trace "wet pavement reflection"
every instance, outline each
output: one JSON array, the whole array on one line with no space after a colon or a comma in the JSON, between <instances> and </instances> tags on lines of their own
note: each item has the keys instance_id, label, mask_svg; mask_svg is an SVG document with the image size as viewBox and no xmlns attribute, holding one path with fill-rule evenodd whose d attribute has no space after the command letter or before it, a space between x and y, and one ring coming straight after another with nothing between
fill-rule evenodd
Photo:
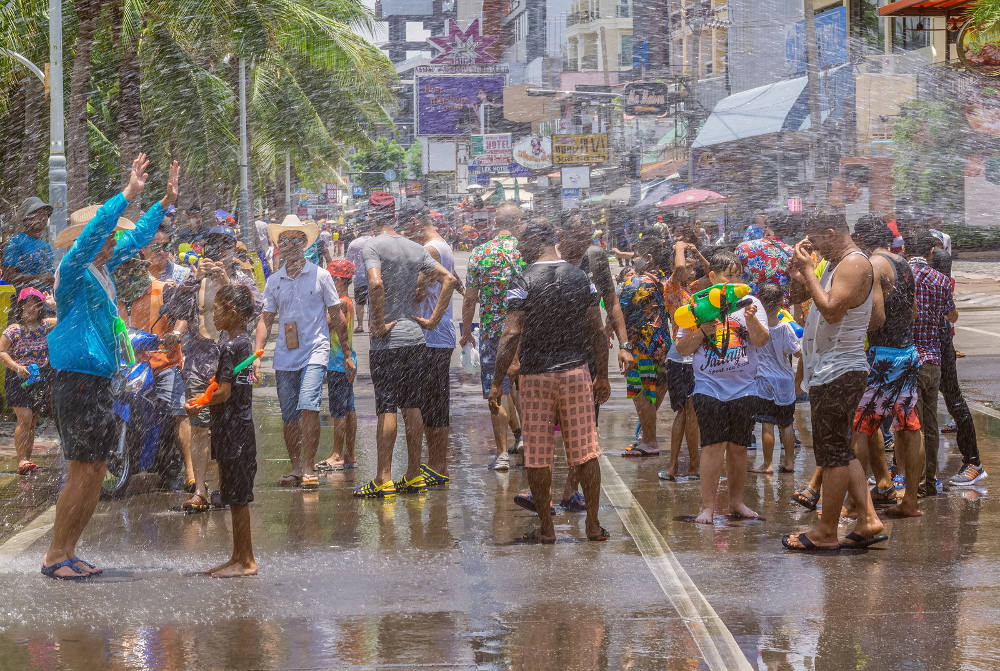
<instances>
[{"instance_id":1,"label":"wet pavement reflection","mask_svg":"<svg viewBox=\"0 0 1000 671\"><path fill-rule=\"evenodd\" d=\"M604 544L584 541L583 516L561 512L555 517L560 541L549 548L517 542L535 523L530 514L512 504L512 496L528 486L522 467L503 475L485 469L492 452L489 423L477 380L453 368L453 485L447 490L400 497L393 503L353 500L350 489L374 469L374 415L370 383L362 377L357 386L359 418L358 471L326 475L318 492L284 489L275 483L287 467L274 389L254 392L260 464L252 513L254 542L262 574L256 578L221 582L196 574L228 553L230 541L227 511L187 515L169 510L181 499L140 479L124 501L102 502L81 543L89 555L111 569L89 584L59 584L37 574L44 535L0 566L0 669L345 669L396 668L469 669L709 669L685 620L675 611L609 502L602 500L601 520L613 538ZM787 554L779 537L811 522L811 514L790 502L789 496L813 463L810 449L798 454L796 476L748 474L749 499L764 519L703 527L687 522L698 506L697 481L661 482L656 475L667 457L627 461L616 456L634 432L634 416L617 381L613 399L601 412L601 441L614 467L755 669L988 669L1000 667L997 624L997 535L978 530L997 521L997 503L986 487L947 493L923 502L924 518L887 523L891 539L884 549L822 557ZM999 474L996 420L977 417L986 468ZM941 447L942 472L950 475L960 463L952 437L945 435ZM810 444L808 413L802 406L796 429L805 446ZM567 465L560 454L553 483L559 493ZM661 435L669 436L670 411L660 416ZM330 443L333 428L324 423L321 453ZM682 452L680 473L686 472L686 452ZM405 463L402 444L395 457Z\"/></svg>"}]
</instances>

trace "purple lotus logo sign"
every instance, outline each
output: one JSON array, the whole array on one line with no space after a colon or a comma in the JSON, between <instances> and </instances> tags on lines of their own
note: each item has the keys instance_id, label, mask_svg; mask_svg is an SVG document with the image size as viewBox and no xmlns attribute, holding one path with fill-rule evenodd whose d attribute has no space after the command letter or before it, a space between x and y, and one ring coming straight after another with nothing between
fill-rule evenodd
<instances>
[{"instance_id":1,"label":"purple lotus logo sign","mask_svg":"<svg viewBox=\"0 0 1000 671\"><path fill-rule=\"evenodd\" d=\"M431 64L456 65L487 64L497 63L497 59L485 51L498 40L497 36L485 36L480 34L480 26L479 19L474 19L465 31L461 30L458 25L453 19L449 19L447 36L431 36L428 40L432 47L442 52L431 60Z\"/></svg>"}]
</instances>

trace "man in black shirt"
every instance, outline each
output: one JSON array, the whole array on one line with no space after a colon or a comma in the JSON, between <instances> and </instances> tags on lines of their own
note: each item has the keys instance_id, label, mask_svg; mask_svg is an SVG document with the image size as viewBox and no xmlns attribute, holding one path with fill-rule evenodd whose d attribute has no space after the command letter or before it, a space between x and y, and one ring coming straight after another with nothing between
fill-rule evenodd
<instances>
[{"instance_id":1,"label":"man in black shirt","mask_svg":"<svg viewBox=\"0 0 1000 671\"><path fill-rule=\"evenodd\" d=\"M555 445L555 425L558 420L570 467L577 470L587 507L586 530L590 540L607 540L607 533L600 525L597 512L600 489L599 449L593 404L605 402L610 395L607 367L608 350L604 335L597 291L583 271L561 259L555 249L555 230L545 222L532 222L526 227L519 244L522 254L532 265L511 281L507 296L508 313L498 350L494 382L489 395L490 410L495 414L499 411L502 395L501 383L516 354L520 361L520 383L525 466L541 527L532 534L541 543L554 543L555 535L550 508L552 467ZM591 350L596 361L596 378L592 380L587 366Z\"/></svg>"}]
</instances>

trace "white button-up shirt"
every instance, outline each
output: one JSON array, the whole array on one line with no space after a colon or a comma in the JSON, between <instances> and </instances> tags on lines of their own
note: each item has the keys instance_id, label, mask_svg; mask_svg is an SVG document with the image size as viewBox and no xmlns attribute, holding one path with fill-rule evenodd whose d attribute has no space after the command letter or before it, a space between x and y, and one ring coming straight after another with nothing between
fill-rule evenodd
<instances>
[{"instance_id":1,"label":"white button-up shirt","mask_svg":"<svg viewBox=\"0 0 1000 671\"><path fill-rule=\"evenodd\" d=\"M331 275L324 269L307 261L304 267L295 279L288 276L285 265L269 277L265 286L263 311L277 314L278 337L273 360L275 370L301 370L310 364L327 365L330 351L329 329L326 317L327 308L341 304ZM285 325L289 322L295 322L298 336L298 348L289 350L285 340Z\"/></svg>"}]
</instances>

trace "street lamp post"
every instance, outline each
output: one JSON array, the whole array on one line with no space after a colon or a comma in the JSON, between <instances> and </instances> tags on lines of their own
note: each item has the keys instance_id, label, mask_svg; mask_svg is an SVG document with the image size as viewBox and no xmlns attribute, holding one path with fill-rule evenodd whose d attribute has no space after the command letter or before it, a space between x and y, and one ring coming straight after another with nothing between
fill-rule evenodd
<instances>
[{"instance_id":1,"label":"street lamp post","mask_svg":"<svg viewBox=\"0 0 1000 671\"><path fill-rule=\"evenodd\" d=\"M239 71L239 99L240 111L239 115L240 133L240 181L239 204L240 237L248 249L256 249L257 245L251 241L248 164L248 149L246 83L246 72L245 59L241 56L238 63Z\"/></svg>"},{"instance_id":2,"label":"street lamp post","mask_svg":"<svg viewBox=\"0 0 1000 671\"><path fill-rule=\"evenodd\" d=\"M54 241L56 237L67 226L67 182L64 131L63 78L62 41L62 9L61 0L49 0L49 80L50 114L49 187L49 200L52 210L49 221L50 240Z\"/></svg>"}]
</instances>

